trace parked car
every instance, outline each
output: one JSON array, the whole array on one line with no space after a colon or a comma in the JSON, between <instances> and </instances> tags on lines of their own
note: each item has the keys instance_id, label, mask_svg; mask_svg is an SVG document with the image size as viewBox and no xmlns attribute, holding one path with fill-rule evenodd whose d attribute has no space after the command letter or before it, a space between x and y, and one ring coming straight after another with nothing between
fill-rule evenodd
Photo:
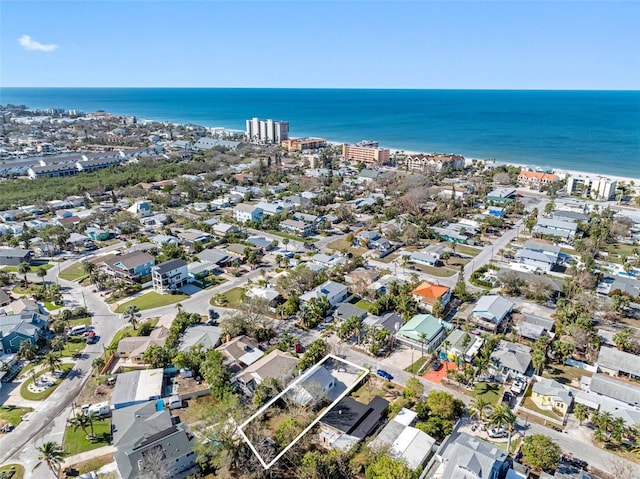
<instances>
[{"instance_id":1,"label":"parked car","mask_svg":"<svg viewBox=\"0 0 640 479\"><path fill-rule=\"evenodd\" d=\"M430 366L432 371L436 371L440 369L442 366L442 362L439 360L437 359L433 361Z\"/></svg>"},{"instance_id":2,"label":"parked car","mask_svg":"<svg viewBox=\"0 0 640 479\"><path fill-rule=\"evenodd\" d=\"M390 381L391 380L393 380L393 376L389 373L381 369L376 370L376 374Z\"/></svg>"},{"instance_id":3,"label":"parked car","mask_svg":"<svg viewBox=\"0 0 640 479\"><path fill-rule=\"evenodd\" d=\"M489 437L494 438L503 438L508 436L508 432L502 429L492 428L490 429L489 429L487 433Z\"/></svg>"},{"instance_id":4,"label":"parked car","mask_svg":"<svg viewBox=\"0 0 640 479\"><path fill-rule=\"evenodd\" d=\"M304 350L304 349L301 343L296 343L295 346L295 352L299 354L303 352Z\"/></svg>"}]
</instances>

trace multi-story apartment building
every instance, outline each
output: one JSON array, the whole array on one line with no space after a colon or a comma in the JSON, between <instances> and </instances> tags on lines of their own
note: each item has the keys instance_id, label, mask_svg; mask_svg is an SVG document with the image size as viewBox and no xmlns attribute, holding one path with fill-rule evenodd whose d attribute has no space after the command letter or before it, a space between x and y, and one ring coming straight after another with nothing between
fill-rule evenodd
<instances>
[{"instance_id":1,"label":"multi-story apartment building","mask_svg":"<svg viewBox=\"0 0 640 479\"><path fill-rule=\"evenodd\" d=\"M352 144L343 144L343 158L347 160L377 165L382 165L388 163L390 158L390 150L385 148L379 148L378 142L365 140L358 143Z\"/></svg>"},{"instance_id":2,"label":"multi-story apartment building","mask_svg":"<svg viewBox=\"0 0 640 479\"><path fill-rule=\"evenodd\" d=\"M544 185L552 182L558 181L559 177L557 175L550 173L537 172L526 170L522 170L518 176L518 181L520 184L529 186L533 188L539 188Z\"/></svg>"},{"instance_id":3,"label":"multi-story apartment building","mask_svg":"<svg viewBox=\"0 0 640 479\"><path fill-rule=\"evenodd\" d=\"M260 143L280 143L284 140L288 140L289 128L289 123L285 121L275 121L271 119L262 120L255 117L246 121L246 130L245 134L249 142L250 141Z\"/></svg>"},{"instance_id":4,"label":"multi-story apartment building","mask_svg":"<svg viewBox=\"0 0 640 479\"><path fill-rule=\"evenodd\" d=\"M405 161L408 169L417 170L422 170L431 167L439 171L443 169L450 169L455 170L464 168L465 162L464 157L459 155L425 154L416 154L407 156Z\"/></svg>"},{"instance_id":5,"label":"multi-story apartment building","mask_svg":"<svg viewBox=\"0 0 640 479\"><path fill-rule=\"evenodd\" d=\"M283 140L281 144L283 148L290 152L299 152L305 150L310 150L322 148L326 147L326 140L322 138L314 138L309 137L305 138L294 138Z\"/></svg>"},{"instance_id":6,"label":"multi-story apartment building","mask_svg":"<svg viewBox=\"0 0 640 479\"><path fill-rule=\"evenodd\" d=\"M616 190L617 184L616 180L601 176L570 176L567 180L566 191L570 194L576 192L580 192L582 196L598 200L606 201L615 199Z\"/></svg>"}]
</instances>

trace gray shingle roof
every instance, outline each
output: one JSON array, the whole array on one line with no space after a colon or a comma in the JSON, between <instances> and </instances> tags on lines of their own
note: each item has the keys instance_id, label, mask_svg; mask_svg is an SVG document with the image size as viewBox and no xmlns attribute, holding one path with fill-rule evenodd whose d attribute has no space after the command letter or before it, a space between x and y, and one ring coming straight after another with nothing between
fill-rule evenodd
<instances>
[{"instance_id":1,"label":"gray shingle roof","mask_svg":"<svg viewBox=\"0 0 640 479\"><path fill-rule=\"evenodd\" d=\"M609 369L640 377L640 358L636 355L613 348L602 346L599 353L598 360L598 367Z\"/></svg>"},{"instance_id":2,"label":"gray shingle roof","mask_svg":"<svg viewBox=\"0 0 640 479\"><path fill-rule=\"evenodd\" d=\"M613 378L603 374L594 374L590 383L590 391L605 396L636 406L640 406L640 386L630 382Z\"/></svg>"}]
</instances>

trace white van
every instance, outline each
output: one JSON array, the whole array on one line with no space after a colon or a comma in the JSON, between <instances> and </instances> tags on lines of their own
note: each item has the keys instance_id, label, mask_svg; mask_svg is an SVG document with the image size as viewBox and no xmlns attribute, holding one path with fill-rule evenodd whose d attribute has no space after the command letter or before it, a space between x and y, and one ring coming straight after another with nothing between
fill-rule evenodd
<instances>
[{"instance_id":1,"label":"white van","mask_svg":"<svg viewBox=\"0 0 640 479\"><path fill-rule=\"evenodd\" d=\"M111 411L110 406L108 402L103 402L90 405L86 413L87 415L92 413L99 417L107 417L111 415Z\"/></svg>"},{"instance_id":2,"label":"white van","mask_svg":"<svg viewBox=\"0 0 640 479\"><path fill-rule=\"evenodd\" d=\"M71 328L68 333L70 337L71 336L79 335L84 334L87 330L87 326L85 325L79 325Z\"/></svg>"},{"instance_id":3,"label":"white van","mask_svg":"<svg viewBox=\"0 0 640 479\"><path fill-rule=\"evenodd\" d=\"M174 409L181 408L182 406L182 401L178 395L172 395L168 400L168 405L169 409Z\"/></svg>"}]
</instances>

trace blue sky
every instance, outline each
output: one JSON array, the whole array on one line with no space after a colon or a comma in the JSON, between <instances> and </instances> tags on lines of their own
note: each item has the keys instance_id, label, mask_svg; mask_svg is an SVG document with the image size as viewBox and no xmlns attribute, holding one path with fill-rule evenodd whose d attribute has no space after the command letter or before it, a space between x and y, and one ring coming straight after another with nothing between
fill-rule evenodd
<instances>
[{"instance_id":1,"label":"blue sky","mask_svg":"<svg viewBox=\"0 0 640 479\"><path fill-rule=\"evenodd\" d=\"M247 87L533 89L640 89L640 2L550 2L412 1L408 2L324 1L253 2L243 1L107 1L40 2L1 0L0 5L0 86Z\"/></svg>"}]
</instances>

